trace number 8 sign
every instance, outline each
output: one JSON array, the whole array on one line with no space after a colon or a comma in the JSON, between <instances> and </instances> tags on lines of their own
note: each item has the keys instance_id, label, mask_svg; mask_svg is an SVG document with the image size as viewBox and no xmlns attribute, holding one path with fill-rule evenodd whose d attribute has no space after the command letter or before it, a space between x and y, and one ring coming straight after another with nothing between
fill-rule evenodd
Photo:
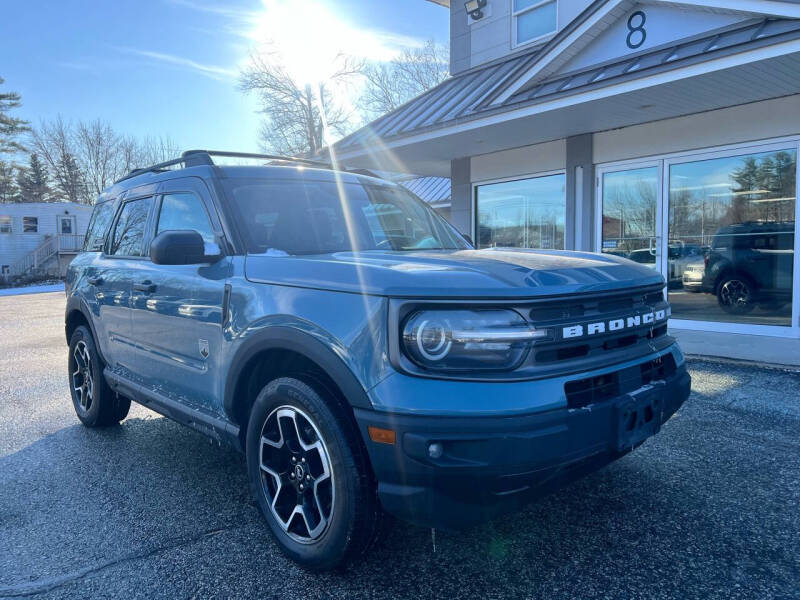
<instances>
[{"instance_id":1,"label":"number 8 sign","mask_svg":"<svg viewBox=\"0 0 800 600\"><path fill-rule=\"evenodd\" d=\"M637 10L631 14L627 21L628 35L627 33L626 42L627 46L632 49L637 49L646 41L646 31L644 27L646 22L646 15L642 10ZM634 21L638 21L638 24L634 25Z\"/></svg>"}]
</instances>

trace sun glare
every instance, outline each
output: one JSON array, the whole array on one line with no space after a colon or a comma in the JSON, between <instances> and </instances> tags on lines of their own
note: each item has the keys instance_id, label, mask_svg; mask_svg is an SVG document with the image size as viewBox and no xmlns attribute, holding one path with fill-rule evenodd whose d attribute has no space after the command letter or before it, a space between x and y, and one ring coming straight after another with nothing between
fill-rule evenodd
<instances>
[{"instance_id":1,"label":"sun glare","mask_svg":"<svg viewBox=\"0 0 800 600\"><path fill-rule=\"evenodd\" d=\"M289 0L262 0L261 9L253 16L253 26L247 36L253 41L257 52L276 53L298 84L315 84L328 80L341 66L341 57L346 56L381 61L388 61L395 57L403 47L420 45L418 40L358 27L349 20L347 15L334 10L329 4L316 0L306 0L302 3Z\"/></svg>"}]
</instances>

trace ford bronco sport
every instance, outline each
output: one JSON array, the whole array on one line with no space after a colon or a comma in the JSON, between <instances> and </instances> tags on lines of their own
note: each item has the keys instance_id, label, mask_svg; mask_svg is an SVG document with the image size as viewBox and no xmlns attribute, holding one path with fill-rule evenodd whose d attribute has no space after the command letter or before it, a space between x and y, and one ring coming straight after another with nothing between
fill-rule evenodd
<instances>
[{"instance_id":1,"label":"ford bronco sport","mask_svg":"<svg viewBox=\"0 0 800 600\"><path fill-rule=\"evenodd\" d=\"M233 154L191 150L180 158L131 173L98 197L82 253L70 265L67 280L66 332L70 391L79 420L91 427L115 424L125 418L132 400L245 452L252 488L275 540L286 554L312 570L330 568L362 552L372 541L385 512L427 527L457 528L493 518L624 455L656 432L687 398L691 385L682 353L667 332L668 311L662 277L651 269L619 257L579 252L476 249L432 209L398 185L373 177L287 160L256 166L220 166L211 157Z\"/></svg>"}]
</instances>

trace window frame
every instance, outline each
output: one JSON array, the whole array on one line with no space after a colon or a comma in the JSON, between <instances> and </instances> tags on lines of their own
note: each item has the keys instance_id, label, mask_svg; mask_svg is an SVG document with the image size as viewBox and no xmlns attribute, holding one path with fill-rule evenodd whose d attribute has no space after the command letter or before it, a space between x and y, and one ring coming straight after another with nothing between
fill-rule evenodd
<instances>
[{"instance_id":1,"label":"window frame","mask_svg":"<svg viewBox=\"0 0 800 600\"><path fill-rule=\"evenodd\" d=\"M510 2L512 49L548 40L554 36L558 31L559 9L559 4L558 0L541 0L531 5L520 10L515 10L514 7L515 0L509 0ZM555 3L556 7L556 16L554 29L549 32L528 40L520 41L517 36L518 26L517 28L518 17L550 3Z\"/></svg>"},{"instance_id":2,"label":"window frame","mask_svg":"<svg viewBox=\"0 0 800 600\"><path fill-rule=\"evenodd\" d=\"M22 216L22 234L39 234L39 216ZM26 219L35 219L35 230L26 230Z\"/></svg>"},{"instance_id":3,"label":"window frame","mask_svg":"<svg viewBox=\"0 0 800 600\"><path fill-rule=\"evenodd\" d=\"M0 229L0 234L4 234L9 235L13 234L13 215L0 215L0 219L8 218L8 230Z\"/></svg>"},{"instance_id":4,"label":"window frame","mask_svg":"<svg viewBox=\"0 0 800 600\"><path fill-rule=\"evenodd\" d=\"M156 204L157 195L153 193L143 193L143 194L121 200L118 205L110 228L106 235L105 241L103 247L103 253L104 257L114 259L139 260L149 260L149 247L151 239L152 229L152 224L154 212L153 208ZM111 245L113 242L114 234L125 205L140 200L149 199L153 200L152 201L145 224L142 237L142 256L132 255L114 254L110 253Z\"/></svg>"},{"instance_id":5,"label":"window frame","mask_svg":"<svg viewBox=\"0 0 800 600\"><path fill-rule=\"evenodd\" d=\"M471 186L472 194L470 231L472 238L474 247L479 250L478 225L478 188L487 185L547 177L557 175L564 175L566 178L567 170L564 168L532 173L527 173L500 178L496 178L471 182ZM566 188L565 190L565 215L564 246L563 250L569 249L568 237L568 233L570 225L569 218L569 208L567 204ZM527 249L534 250L532 247Z\"/></svg>"}]
</instances>

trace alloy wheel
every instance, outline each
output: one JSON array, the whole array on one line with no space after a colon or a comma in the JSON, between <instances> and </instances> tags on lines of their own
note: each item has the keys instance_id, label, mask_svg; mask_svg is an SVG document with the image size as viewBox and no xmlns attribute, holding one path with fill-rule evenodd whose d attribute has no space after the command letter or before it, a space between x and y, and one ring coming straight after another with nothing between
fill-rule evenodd
<instances>
[{"instance_id":1,"label":"alloy wheel","mask_svg":"<svg viewBox=\"0 0 800 600\"><path fill-rule=\"evenodd\" d=\"M736 279L732 279L725 282L720 289L719 295L723 305L733 308L744 308L750 305L751 297L749 286L741 280Z\"/></svg>"},{"instance_id":2,"label":"alloy wheel","mask_svg":"<svg viewBox=\"0 0 800 600\"><path fill-rule=\"evenodd\" d=\"M259 454L262 486L272 513L281 528L294 540L300 543L311 543L318 539L326 530L333 514L334 502L333 476L329 452L318 429L309 416L301 410L292 406L281 406L272 411L262 427Z\"/></svg>"},{"instance_id":3,"label":"alloy wheel","mask_svg":"<svg viewBox=\"0 0 800 600\"><path fill-rule=\"evenodd\" d=\"M91 409L94 396L94 378L93 367L87 344L83 339L76 343L73 353L74 365L75 369L72 374L72 385L82 411L87 412Z\"/></svg>"}]
</instances>

